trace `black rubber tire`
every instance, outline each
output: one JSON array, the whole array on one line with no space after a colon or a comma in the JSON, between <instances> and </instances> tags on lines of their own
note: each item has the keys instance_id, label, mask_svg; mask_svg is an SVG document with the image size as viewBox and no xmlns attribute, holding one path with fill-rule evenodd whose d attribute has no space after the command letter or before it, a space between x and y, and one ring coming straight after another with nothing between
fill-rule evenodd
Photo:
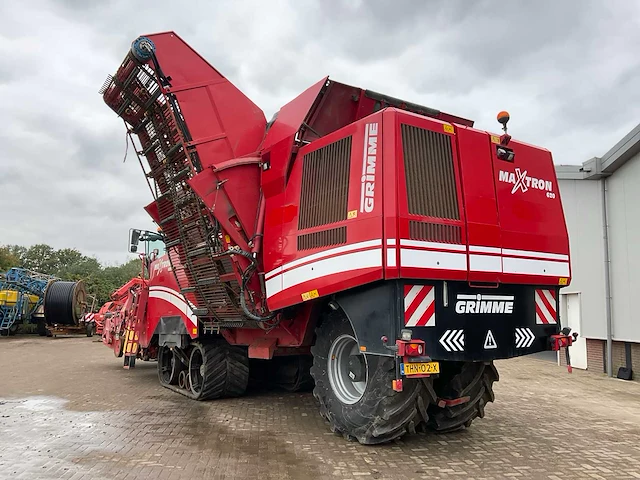
<instances>
[{"instance_id":1,"label":"black rubber tire","mask_svg":"<svg viewBox=\"0 0 640 480\"><path fill-rule=\"evenodd\" d=\"M309 355L296 355L277 365L276 377L277 385L286 391L291 392L311 391L314 387L314 382L310 372L313 361L313 357ZM280 359L276 357L275 361L278 362Z\"/></svg>"},{"instance_id":2,"label":"black rubber tire","mask_svg":"<svg viewBox=\"0 0 640 480\"><path fill-rule=\"evenodd\" d=\"M466 403L455 406L439 408L434 400L429 407L427 427L438 432L447 432L454 431L470 426L474 418L483 418L485 414L484 410L487 403L494 402L493 383L499 380L499 375L493 363L475 362L441 362L441 375L433 381L433 392L438 398L447 399L452 399L469 396L470 400Z\"/></svg>"},{"instance_id":3,"label":"black rubber tire","mask_svg":"<svg viewBox=\"0 0 640 480\"><path fill-rule=\"evenodd\" d=\"M39 336L43 336L49 337L53 335L47 327L45 319L39 319L37 322L37 331Z\"/></svg>"},{"instance_id":4,"label":"black rubber tire","mask_svg":"<svg viewBox=\"0 0 640 480\"><path fill-rule=\"evenodd\" d=\"M4 330L0 330L0 336L1 336L5 337L10 335L9 329L2 329Z\"/></svg>"},{"instance_id":5,"label":"black rubber tire","mask_svg":"<svg viewBox=\"0 0 640 480\"><path fill-rule=\"evenodd\" d=\"M191 346L191 351L188 372L190 380L190 388L192 396L198 400L206 400L227 397L235 397L243 395L247 388L249 377L249 362L246 350L229 344L223 339L216 339L206 342L194 342ZM202 360L203 369L197 366L199 356Z\"/></svg>"},{"instance_id":6,"label":"black rubber tire","mask_svg":"<svg viewBox=\"0 0 640 480\"><path fill-rule=\"evenodd\" d=\"M95 325L91 323L88 323L86 326L86 336L88 337L92 337L94 333Z\"/></svg>"},{"instance_id":7,"label":"black rubber tire","mask_svg":"<svg viewBox=\"0 0 640 480\"><path fill-rule=\"evenodd\" d=\"M312 357L308 355L277 356L270 360L256 359L250 359L250 388L261 389L280 389L289 392L293 392L312 391L314 384L312 376L311 378L310 370L312 363Z\"/></svg>"},{"instance_id":8,"label":"black rubber tire","mask_svg":"<svg viewBox=\"0 0 640 480\"><path fill-rule=\"evenodd\" d=\"M397 392L392 389L392 381L395 377L395 360L391 357L375 355L367 355L366 364L368 379L363 396L354 405L343 404L336 396L331 386L328 376L328 356L332 343L340 336L346 334L353 335L353 330L348 319L341 312L331 312L316 330L317 340L312 348L313 360L311 375L315 381L314 396L318 401L321 416L328 421L333 432L341 434L349 440L357 439L361 444L379 444L399 438L409 431L415 431L415 426L426 419L427 411L423 393L425 384L419 379L405 379L403 392Z\"/></svg>"},{"instance_id":9,"label":"black rubber tire","mask_svg":"<svg viewBox=\"0 0 640 480\"><path fill-rule=\"evenodd\" d=\"M157 367L158 377L161 384L164 385L177 385L180 372L186 369L186 366L177 358L169 347L164 346L158 348Z\"/></svg>"}]
</instances>

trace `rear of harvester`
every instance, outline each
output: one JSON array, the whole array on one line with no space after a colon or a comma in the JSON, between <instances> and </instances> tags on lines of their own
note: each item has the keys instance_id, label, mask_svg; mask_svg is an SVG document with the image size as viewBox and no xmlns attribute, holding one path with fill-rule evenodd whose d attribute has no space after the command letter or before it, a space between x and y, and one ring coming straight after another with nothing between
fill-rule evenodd
<instances>
[{"instance_id":1,"label":"rear of harvester","mask_svg":"<svg viewBox=\"0 0 640 480\"><path fill-rule=\"evenodd\" d=\"M422 426L444 432L468 426L494 398L492 384L499 379L493 361L569 346L572 338L559 330L559 289L570 282L569 244L552 158L548 151L512 139L473 129L474 122L380 94L324 79L284 106L268 124L257 107L172 32L138 39L116 75L104 85L104 99L138 137L156 199L147 209L164 231L168 253L180 292L198 318L198 327L178 343L158 331L158 346L177 352L173 359L203 382L201 372L215 371L236 395L243 392L236 375L246 375L247 358L271 359L311 353L315 396L332 430L364 443L383 443ZM224 392L221 384L206 384L202 390ZM194 351L200 351L199 365L188 365ZM170 319L146 319L166 326Z\"/></svg>"}]
</instances>

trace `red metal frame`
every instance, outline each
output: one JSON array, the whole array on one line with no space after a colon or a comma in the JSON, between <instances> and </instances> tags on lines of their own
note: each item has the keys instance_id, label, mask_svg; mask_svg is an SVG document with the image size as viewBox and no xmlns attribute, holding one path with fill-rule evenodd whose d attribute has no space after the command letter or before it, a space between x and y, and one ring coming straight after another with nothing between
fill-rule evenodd
<instances>
[{"instance_id":1,"label":"red metal frame","mask_svg":"<svg viewBox=\"0 0 640 480\"><path fill-rule=\"evenodd\" d=\"M568 237L550 152L511 139L508 146L516 154L513 163L498 159L496 149L500 137L472 128L472 121L424 108L424 115L410 112L423 108L393 99L381 100L370 92L323 78L282 108L267 131L263 112L172 31L148 36L155 42L157 61L172 85L162 87L164 95L174 95L191 137L183 139L183 148L198 154L201 166L189 180L189 184L208 209L208 215L222 226L225 248L239 248L254 255L259 269L247 286L246 298L260 311L266 302L268 309L279 314L280 325L272 329L229 328L221 332L230 343L249 346L261 359L278 353L278 349L309 347L315 315L311 300L383 279L400 278L542 285L564 285L570 282ZM347 219L330 225L347 227L347 245L297 251L298 221L304 156L351 134L352 140ZM401 128L402 123L445 134L450 138L460 220L418 216L408 212ZM115 293L114 302L119 302L121 322L133 316L142 347L149 347L160 316L180 315L192 339L200 332L192 306L181 293L166 256L152 263L150 280L134 279ZM410 241L409 221L418 220L461 227L461 245ZM377 142L373 211L360 210L366 140L374 123ZM463 256L466 268L426 267L403 261L403 256L434 254ZM104 343L112 344L122 326L105 321ZM250 260L234 254L235 277L239 281ZM157 223L160 214L155 203L145 208ZM117 96L110 90L105 93L106 103L115 102ZM125 63L116 78L125 78L130 65ZM306 234L329 228L325 225L303 230ZM266 292L262 290L260 275L265 275ZM281 309L293 308L285 319Z\"/></svg>"}]
</instances>

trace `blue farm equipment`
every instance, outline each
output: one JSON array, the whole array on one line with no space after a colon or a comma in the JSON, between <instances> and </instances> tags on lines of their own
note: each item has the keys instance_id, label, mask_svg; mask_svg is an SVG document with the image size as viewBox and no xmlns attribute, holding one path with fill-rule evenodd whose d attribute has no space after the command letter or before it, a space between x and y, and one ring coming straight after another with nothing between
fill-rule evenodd
<instances>
[{"instance_id":1,"label":"blue farm equipment","mask_svg":"<svg viewBox=\"0 0 640 480\"><path fill-rule=\"evenodd\" d=\"M9 268L6 273L0 275L0 335L4 336L15 333L20 323L37 323L40 335L47 335L46 324L71 326L78 325L86 307L86 296L83 282L65 282L53 276L47 275L21 268Z\"/></svg>"}]
</instances>

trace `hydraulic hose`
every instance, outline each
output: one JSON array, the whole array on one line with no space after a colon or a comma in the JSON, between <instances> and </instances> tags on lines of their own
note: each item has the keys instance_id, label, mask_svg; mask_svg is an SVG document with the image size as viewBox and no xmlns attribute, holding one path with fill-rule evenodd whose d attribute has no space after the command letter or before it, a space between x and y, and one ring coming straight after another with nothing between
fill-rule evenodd
<instances>
[{"instance_id":1,"label":"hydraulic hose","mask_svg":"<svg viewBox=\"0 0 640 480\"><path fill-rule=\"evenodd\" d=\"M45 291L44 302L44 312L46 324L58 324L68 326L78 325L79 321L83 314L86 304L86 294L84 282L55 281L49 284Z\"/></svg>"},{"instance_id":2,"label":"hydraulic hose","mask_svg":"<svg viewBox=\"0 0 640 480\"><path fill-rule=\"evenodd\" d=\"M256 261L252 254L243 250L238 247L228 250L232 254L238 254L248 259L251 263L244 273L240 287L240 292L239 296L240 304L244 314L250 319L257 322L265 322L274 318L276 314L272 312L266 316L260 316L250 311L246 303L245 294L244 296L246 284L251 275L256 271Z\"/></svg>"}]
</instances>

